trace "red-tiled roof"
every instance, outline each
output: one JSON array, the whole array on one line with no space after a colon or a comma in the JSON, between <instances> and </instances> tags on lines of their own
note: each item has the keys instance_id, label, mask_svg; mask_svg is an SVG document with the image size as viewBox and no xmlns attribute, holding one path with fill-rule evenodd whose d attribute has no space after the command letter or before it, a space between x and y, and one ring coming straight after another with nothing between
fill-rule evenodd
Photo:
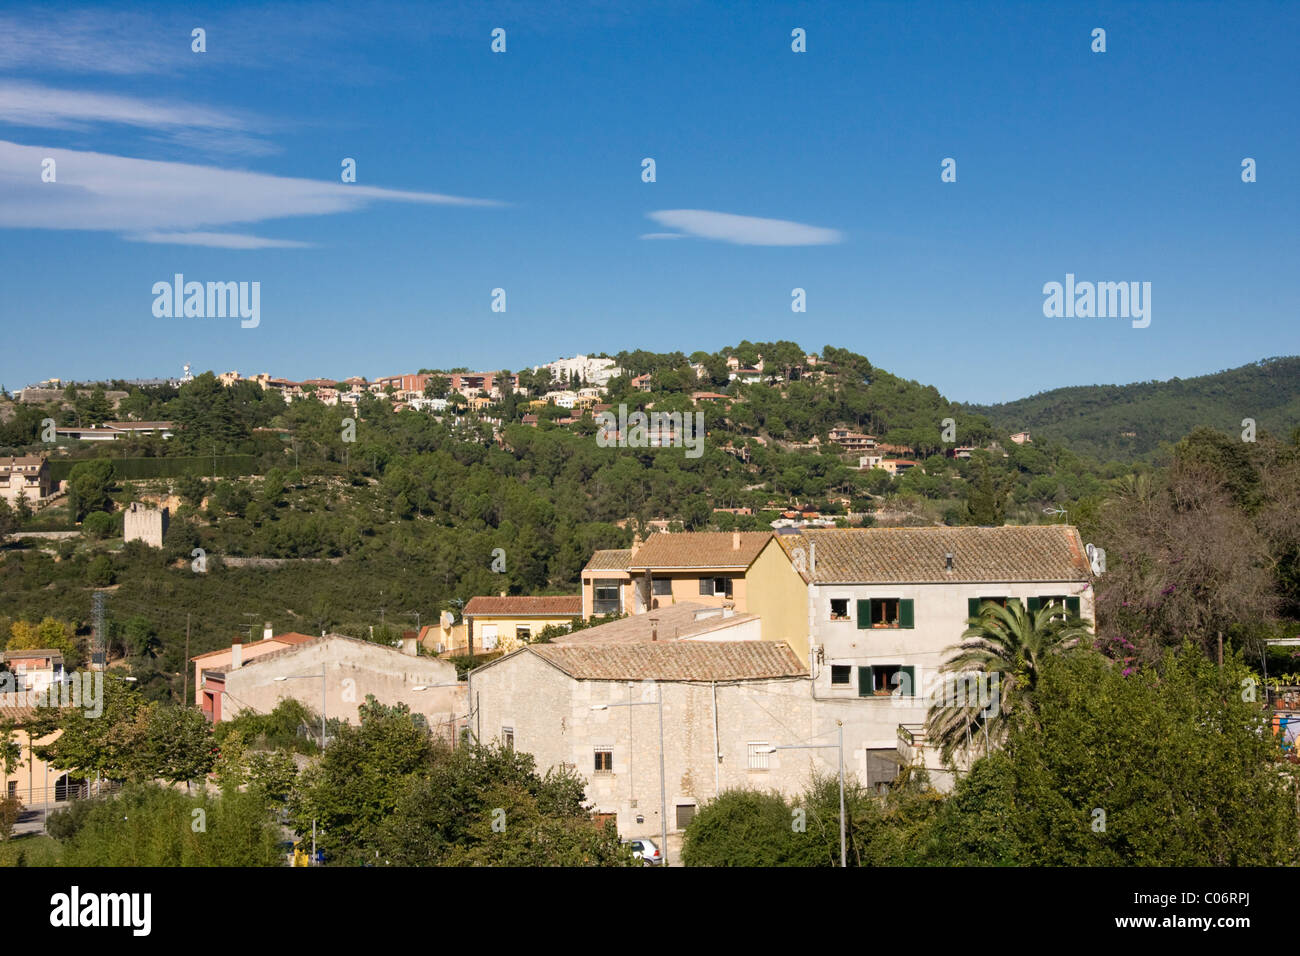
<instances>
[{"instance_id":1,"label":"red-tiled roof","mask_svg":"<svg viewBox=\"0 0 1300 956\"><path fill-rule=\"evenodd\" d=\"M629 565L629 571L668 569L748 568L772 536L770 532L683 532L683 533L655 533L633 555Z\"/></svg>"},{"instance_id":2,"label":"red-tiled roof","mask_svg":"<svg viewBox=\"0 0 1300 956\"><path fill-rule=\"evenodd\" d=\"M807 669L787 643L781 642L749 641L724 642L698 641L676 641L668 643L562 645L530 645L515 653L533 653L577 680L735 681L771 679L807 676ZM484 666L500 666L500 661Z\"/></svg>"},{"instance_id":3,"label":"red-tiled roof","mask_svg":"<svg viewBox=\"0 0 1300 956\"><path fill-rule=\"evenodd\" d=\"M807 530L798 535L778 535L779 544L793 556L795 548L802 548L802 564L816 567L810 574L817 584L884 583L938 583L1087 582L1092 575L1077 528L1065 525L1032 526L891 528ZM946 554L953 554L953 571L946 570Z\"/></svg>"},{"instance_id":4,"label":"red-tiled roof","mask_svg":"<svg viewBox=\"0 0 1300 956\"><path fill-rule=\"evenodd\" d=\"M464 606L463 615L480 617L491 616L513 617L518 616L580 616L582 612L582 595L567 596L475 596Z\"/></svg>"}]
</instances>

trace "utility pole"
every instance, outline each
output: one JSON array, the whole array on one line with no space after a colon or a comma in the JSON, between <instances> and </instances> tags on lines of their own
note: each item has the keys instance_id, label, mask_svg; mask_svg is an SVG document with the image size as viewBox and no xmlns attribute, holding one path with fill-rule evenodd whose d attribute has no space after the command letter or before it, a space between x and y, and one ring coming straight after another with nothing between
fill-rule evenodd
<instances>
[{"instance_id":1,"label":"utility pole","mask_svg":"<svg viewBox=\"0 0 1300 956\"><path fill-rule=\"evenodd\" d=\"M188 678L190 662L190 657L189 653L190 645L190 613L187 613L185 656L183 671L183 705L188 706Z\"/></svg>"}]
</instances>

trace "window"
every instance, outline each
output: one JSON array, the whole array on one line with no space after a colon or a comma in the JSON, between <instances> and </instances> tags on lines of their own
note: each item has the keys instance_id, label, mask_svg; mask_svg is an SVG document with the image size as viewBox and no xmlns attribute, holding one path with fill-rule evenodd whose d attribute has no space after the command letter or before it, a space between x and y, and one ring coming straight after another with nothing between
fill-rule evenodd
<instances>
[{"instance_id":1,"label":"window","mask_svg":"<svg viewBox=\"0 0 1300 956\"><path fill-rule=\"evenodd\" d=\"M867 749L866 754L866 773L868 786L877 789L892 783L897 777L900 765L897 749Z\"/></svg>"},{"instance_id":2,"label":"window","mask_svg":"<svg viewBox=\"0 0 1300 956\"><path fill-rule=\"evenodd\" d=\"M489 651L496 648L498 640L498 625L485 625L483 628L482 639L482 646L485 651Z\"/></svg>"},{"instance_id":3,"label":"window","mask_svg":"<svg viewBox=\"0 0 1300 956\"><path fill-rule=\"evenodd\" d=\"M867 600L858 600L857 605L857 625L860 629L871 628L914 628L914 601L910 599L888 598L875 598Z\"/></svg>"},{"instance_id":4,"label":"window","mask_svg":"<svg viewBox=\"0 0 1300 956\"><path fill-rule=\"evenodd\" d=\"M873 690L876 695L892 693L898 683L898 678L901 668L895 665L873 666Z\"/></svg>"},{"instance_id":5,"label":"window","mask_svg":"<svg viewBox=\"0 0 1300 956\"><path fill-rule=\"evenodd\" d=\"M670 578L654 578L652 581L652 594L656 596L672 596L672 582Z\"/></svg>"},{"instance_id":6,"label":"window","mask_svg":"<svg viewBox=\"0 0 1300 956\"><path fill-rule=\"evenodd\" d=\"M593 584L593 614L600 615L622 613L622 589L621 582L614 580L596 580Z\"/></svg>"},{"instance_id":7,"label":"window","mask_svg":"<svg viewBox=\"0 0 1300 956\"><path fill-rule=\"evenodd\" d=\"M9 780L7 786L8 798L13 798L17 796L18 780Z\"/></svg>"},{"instance_id":8,"label":"window","mask_svg":"<svg viewBox=\"0 0 1300 956\"><path fill-rule=\"evenodd\" d=\"M871 604L871 623L873 628L892 627L897 627L899 619L899 601L895 599L872 599Z\"/></svg>"},{"instance_id":9,"label":"window","mask_svg":"<svg viewBox=\"0 0 1300 956\"><path fill-rule=\"evenodd\" d=\"M833 621L844 621L849 620L849 603L847 598L842 599L830 599L830 619Z\"/></svg>"},{"instance_id":10,"label":"window","mask_svg":"<svg viewBox=\"0 0 1300 956\"><path fill-rule=\"evenodd\" d=\"M696 813L696 804L676 805L676 822L678 831L686 829Z\"/></svg>"},{"instance_id":11,"label":"window","mask_svg":"<svg viewBox=\"0 0 1300 956\"><path fill-rule=\"evenodd\" d=\"M699 594L707 596L719 596L732 597L732 579L728 577L709 577L700 579L699 586Z\"/></svg>"},{"instance_id":12,"label":"window","mask_svg":"<svg viewBox=\"0 0 1300 956\"><path fill-rule=\"evenodd\" d=\"M596 774L605 774L612 773L612 747L596 747L594 753L594 769Z\"/></svg>"},{"instance_id":13,"label":"window","mask_svg":"<svg viewBox=\"0 0 1300 956\"><path fill-rule=\"evenodd\" d=\"M842 685L846 686L851 684L851 677L852 667L849 665L831 665L831 686Z\"/></svg>"},{"instance_id":14,"label":"window","mask_svg":"<svg viewBox=\"0 0 1300 956\"><path fill-rule=\"evenodd\" d=\"M512 727L502 727L502 737L505 748L512 750L514 749L514 732Z\"/></svg>"},{"instance_id":15,"label":"window","mask_svg":"<svg viewBox=\"0 0 1300 956\"><path fill-rule=\"evenodd\" d=\"M516 626L516 632L515 636L517 642L526 644L530 641L531 633L530 626Z\"/></svg>"},{"instance_id":16,"label":"window","mask_svg":"<svg viewBox=\"0 0 1300 956\"><path fill-rule=\"evenodd\" d=\"M770 743L766 742L750 742L748 746L748 769L753 770L759 770L764 771L770 768L768 763Z\"/></svg>"},{"instance_id":17,"label":"window","mask_svg":"<svg viewBox=\"0 0 1300 956\"><path fill-rule=\"evenodd\" d=\"M1036 612L1042 608L1053 604L1057 605L1059 612L1051 615L1051 620L1056 621L1066 620L1068 616L1077 616L1080 612L1080 598L1061 595L1033 597L1027 598L1027 606L1030 613Z\"/></svg>"},{"instance_id":18,"label":"window","mask_svg":"<svg viewBox=\"0 0 1300 956\"><path fill-rule=\"evenodd\" d=\"M917 689L914 666L888 665L859 666L859 697L888 696L917 696Z\"/></svg>"}]
</instances>

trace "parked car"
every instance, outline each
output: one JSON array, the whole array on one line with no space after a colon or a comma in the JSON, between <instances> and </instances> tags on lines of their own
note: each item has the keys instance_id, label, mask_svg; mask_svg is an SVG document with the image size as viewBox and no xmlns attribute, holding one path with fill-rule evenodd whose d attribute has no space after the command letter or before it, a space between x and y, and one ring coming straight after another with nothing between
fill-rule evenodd
<instances>
[{"instance_id":1,"label":"parked car","mask_svg":"<svg viewBox=\"0 0 1300 956\"><path fill-rule=\"evenodd\" d=\"M640 860L643 865L657 865L663 862L663 857L661 851L653 841L643 838L623 840L624 844L631 845L634 857Z\"/></svg>"}]
</instances>

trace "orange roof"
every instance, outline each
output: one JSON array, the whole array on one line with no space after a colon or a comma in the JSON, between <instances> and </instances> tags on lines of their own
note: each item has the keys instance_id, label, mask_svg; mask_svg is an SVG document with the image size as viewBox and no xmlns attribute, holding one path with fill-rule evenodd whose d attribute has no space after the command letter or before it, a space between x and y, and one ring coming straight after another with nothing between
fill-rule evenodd
<instances>
[{"instance_id":1,"label":"orange roof","mask_svg":"<svg viewBox=\"0 0 1300 956\"><path fill-rule=\"evenodd\" d=\"M463 616L543 617L558 616L580 616L582 612L582 595L567 596L475 596L463 607Z\"/></svg>"},{"instance_id":2,"label":"orange roof","mask_svg":"<svg viewBox=\"0 0 1300 956\"><path fill-rule=\"evenodd\" d=\"M682 532L653 534L633 555L629 564L630 571L710 568L748 568L772 536L770 532Z\"/></svg>"}]
</instances>

